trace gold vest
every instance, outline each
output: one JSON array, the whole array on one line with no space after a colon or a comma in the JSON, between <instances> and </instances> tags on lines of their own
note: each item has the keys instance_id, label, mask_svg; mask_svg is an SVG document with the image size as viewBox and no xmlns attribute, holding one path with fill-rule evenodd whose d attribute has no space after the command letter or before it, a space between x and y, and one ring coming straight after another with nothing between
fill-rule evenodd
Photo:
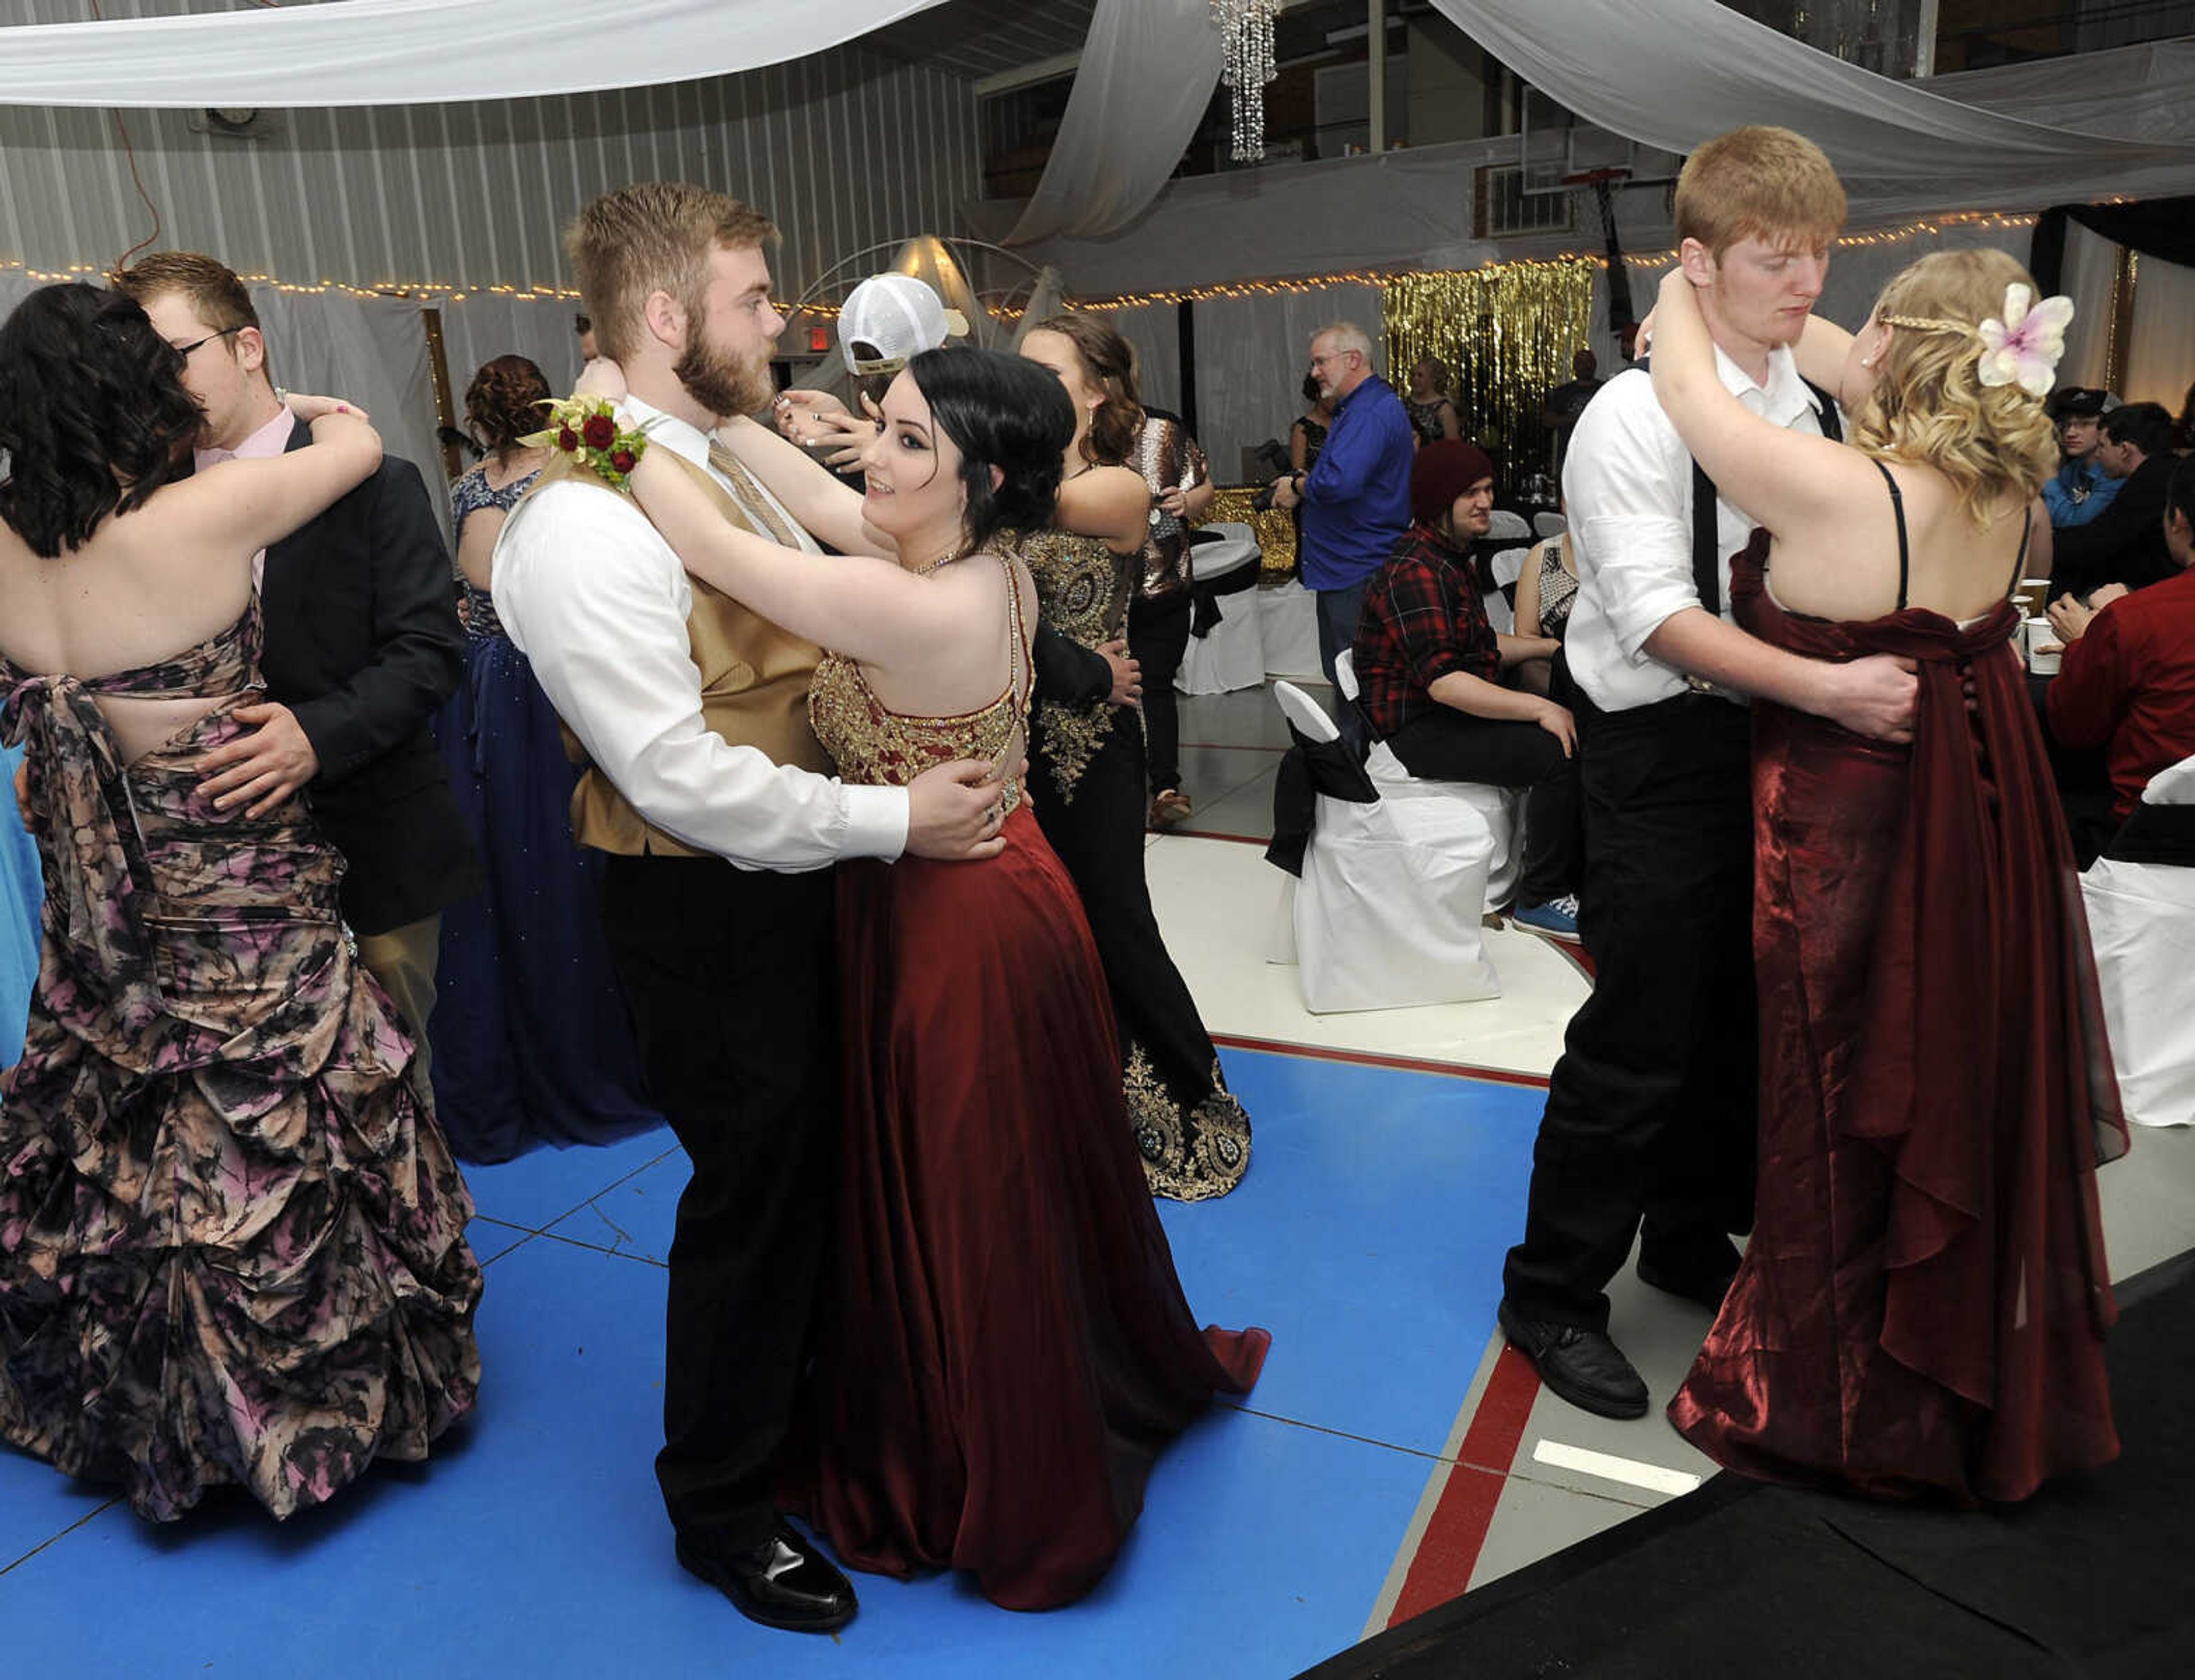
<instances>
[{"instance_id":1,"label":"gold vest","mask_svg":"<svg viewBox=\"0 0 2195 1680\"><path fill-rule=\"evenodd\" d=\"M831 774L833 768L809 724L807 702L811 678L821 650L754 613L735 600L689 574L693 604L688 620L690 656L700 676L704 727L729 743L758 747L775 762ZM604 774L587 761L583 747L567 728L562 732L568 757L585 767L571 801L570 824L578 843L614 854L699 857L711 854L686 844L647 821ZM713 475L672 452L664 452L709 492L727 522L752 531L754 523ZM568 480L619 494L569 457L558 453L543 470L529 497L552 482Z\"/></svg>"}]
</instances>

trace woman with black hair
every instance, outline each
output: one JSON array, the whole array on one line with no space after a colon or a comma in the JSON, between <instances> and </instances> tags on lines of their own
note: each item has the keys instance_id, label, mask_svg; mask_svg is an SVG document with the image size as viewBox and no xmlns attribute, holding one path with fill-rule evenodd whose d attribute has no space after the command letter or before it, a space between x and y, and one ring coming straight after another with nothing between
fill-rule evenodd
<instances>
[{"instance_id":1,"label":"woman with black hair","mask_svg":"<svg viewBox=\"0 0 2195 1680\"><path fill-rule=\"evenodd\" d=\"M787 1502L810 1516L852 1567L900 1575L944 1566L973 1571L984 1593L1007 1608L1048 1608L1083 1597L1105 1574L1134 1520L1156 1451L1221 1392L1247 1392L1264 1361L1265 1332L1198 1330L1128 1138L1103 974L1072 885L1022 797L1034 584L1005 533L1047 523L1074 422L1056 382L1034 365L990 351L943 348L919 354L891 386L862 463L868 488L855 519L806 473L776 477L809 488L835 546L873 550L818 559L734 528L669 451L648 450L631 475L634 493L691 572L787 630L829 647L809 691L809 719L846 780L903 785L931 764L983 758L999 765L1002 853L977 862L844 863L838 872L844 1124L835 1274L823 1292L808 1440L789 1457ZM734 421L721 435L746 461L783 467L791 446L752 421ZM582 386L621 396L622 377L597 363Z\"/></svg>"},{"instance_id":2,"label":"woman with black hair","mask_svg":"<svg viewBox=\"0 0 2195 1680\"><path fill-rule=\"evenodd\" d=\"M482 365L464 394L468 421L489 457L455 482L452 493L467 640L464 680L435 720L436 742L484 870L482 891L446 909L440 930L432 1077L437 1115L457 1154L466 1161L501 1162L540 1144L602 1144L661 1123L646 1097L627 1004L602 934L599 884L607 854L574 844L567 811L580 772L565 751L558 719L527 658L502 630L490 591L493 545L510 512L537 481L550 452L521 440L544 429L548 382L532 360L510 354Z\"/></svg>"},{"instance_id":3,"label":"woman with black hair","mask_svg":"<svg viewBox=\"0 0 2195 1680\"><path fill-rule=\"evenodd\" d=\"M67 284L32 293L0 331L0 734L27 747L27 802L46 878L42 963L24 1048L0 1131L0 1435L69 1474L120 1485L141 1516L174 1519L216 1484L239 1483L278 1517L327 1499L378 1456L414 1460L473 1401L479 1370L472 1326L481 1275L463 1234L471 1203L407 1072L414 1049L383 993L358 970L337 903L343 865L295 794L263 810L242 791L208 798L199 767L207 752L243 733L234 714L256 699L261 624L252 558L363 481L380 463L381 443L362 415L329 398L290 397L314 442L273 459L231 461L187 476L201 416L180 381L193 345L169 345L124 295Z\"/></svg>"},{"instance_id":4,"label":"woman with black hair","mask_svg":"<svg viewBox=\"0 0 2195 1680\"><path fill-rule=\"evenodd\" d=\"M1037 767L1037 817L1074 882L1102 955L1113 1000L1129 1116L1153 1193L1184 1201L1223 1196L1242 1181L1250 1160L1251 1121L1226 1086L1213 1045L1158 927L1145 877L1146 744L1132 690L1121 685L1130 599L1140 578L1151 493L1139 473L1126 465L1143 412L1132 399L1131 353L1118 334L1090 315L1062 315L1040 323L1024 337L1021 354L1050 371L1069 398L1077 420L1062 460L1063 488L1055 519L1023 541L1050 636L1040 646L1031 758Z\"/></svg>"}]
</instances>

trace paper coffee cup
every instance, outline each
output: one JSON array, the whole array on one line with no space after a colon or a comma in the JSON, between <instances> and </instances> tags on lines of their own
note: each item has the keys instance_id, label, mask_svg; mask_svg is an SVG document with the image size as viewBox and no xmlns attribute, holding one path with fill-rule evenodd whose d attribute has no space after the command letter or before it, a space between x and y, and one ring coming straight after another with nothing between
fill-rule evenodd
<instances>
[{"instance_id":1,"label":"paper coffee cup","mask_svg":"<svg viewBox=\"0 0 2195 1680\"><path fill-rule=\"evenodd\" d=\"M2054 675L2060 670L2062 650L2056 630L2046 617L2031 617L2025 620L2026 655L2029 671L2039 675Z\"/></svg>"},{"instance_id":2,"label":"paper coffee cup","mask_svg":"<svg viewBox=\"0 0 2195 1680\"><path fill-rule=\"evenodd\" d=\"M2027 613L2031 615L2046 613L2048 602L2049 579L2046 578L2024 578L2019 580L2014 593L2024 604Z\"/></svg>"}]
</instances>

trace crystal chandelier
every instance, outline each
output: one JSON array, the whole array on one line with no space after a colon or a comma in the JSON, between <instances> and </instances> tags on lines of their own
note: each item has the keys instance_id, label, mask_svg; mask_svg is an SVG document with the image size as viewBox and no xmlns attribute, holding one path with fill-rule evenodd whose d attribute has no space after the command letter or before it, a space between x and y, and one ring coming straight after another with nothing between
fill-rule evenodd
<instances>
[{"instance_id":1,"label":"crystal chandelier","mask_svg":"<svg viewBox=\"0 0 2195 1680\"><path fill-rule=\"evenodd\" d=\"M1282 0L1212 0L1211 15L1223 38L1222 81L1232 92L1232 161L1238 163L1258 162L1265 157L1265 84L1275 78L1274 23Z\"/></svg>"}]
</instances>

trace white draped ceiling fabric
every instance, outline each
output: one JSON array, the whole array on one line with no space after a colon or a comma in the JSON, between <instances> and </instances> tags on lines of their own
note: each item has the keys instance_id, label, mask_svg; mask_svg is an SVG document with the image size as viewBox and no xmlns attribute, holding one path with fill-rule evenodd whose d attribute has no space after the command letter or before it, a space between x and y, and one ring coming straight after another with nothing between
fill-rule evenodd
<instances>
[{"instance_id":1,"label":"white draped ceiling fabric","mask_svg":"<svg viewBox=\"0 0 2195 1680\"><path fill-rule=\"evenodd\" d=\"M216 14L0 28L0 104L128 107L339 107L528 98L648 86L745 72L821 52L939 3L936 0L344 0L344 3L283 7Z\"/></svg>"},{"instance_id":2,"label":"white draped ceiling fabric","mask_svg":"<svg viewBox=\"0 0 2195 1680\"><path fill-rule=\"evenodd\" d=\"M1222 72L1222 47L1207 0L1098 0L1063 120L1036 191L1002 244L1011 246L1057 236L1103 237L1128 226L1149 205L1178 169Z\"/></svg>"},{"instance_id":3,"label":"white draped ceiling fabric","mask_svg":"<svg viewBox=\"0 0 2195 1680\"><path fill-rule=\"evenodd\" d=\"M2120 194L2136 198L2195 188L2195 146L2145 142L2020 120L1850 66L1710 0L1434 0L1438 11L1525 80L1584 118L1633 141L1682 154L1725 129L1753 123L1781 124L1808 135L1832 158L1853 198L1884 213L2042 205Z\"/></svg>"}]
</instances>

